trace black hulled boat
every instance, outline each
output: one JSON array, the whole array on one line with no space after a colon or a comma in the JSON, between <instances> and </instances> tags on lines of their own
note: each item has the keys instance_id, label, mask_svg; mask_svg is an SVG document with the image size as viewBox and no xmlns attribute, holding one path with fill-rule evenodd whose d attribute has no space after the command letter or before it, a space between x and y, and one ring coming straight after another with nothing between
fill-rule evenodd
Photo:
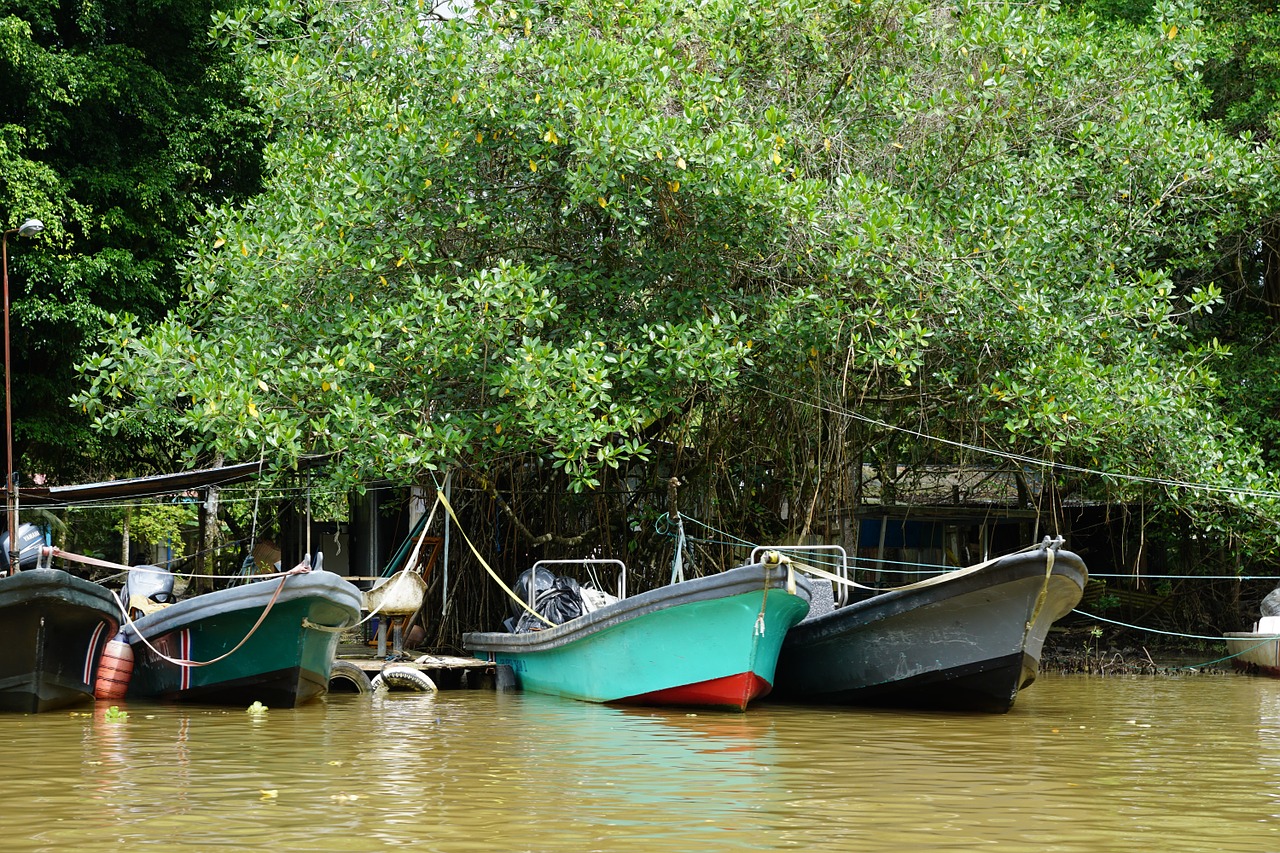
<instances>
[{"instance_id":1,"label":"black hulled boat","mask_svg":"<svg viewBox=\"0 0 1280 853\"><path fill-rule=\"evenodd\" d=\"M22 547L18 571L9 575L6 567L0 567L0 712L38 713L62 708L91 700L101 652L106 643L114 637L119 627L119 608L108 589L61 570L38 566L38 555L44 539L35 525L21 525L18 539ZM8 533L0 537L0 555L8 556Z\"/></svg>"}]
</instances>

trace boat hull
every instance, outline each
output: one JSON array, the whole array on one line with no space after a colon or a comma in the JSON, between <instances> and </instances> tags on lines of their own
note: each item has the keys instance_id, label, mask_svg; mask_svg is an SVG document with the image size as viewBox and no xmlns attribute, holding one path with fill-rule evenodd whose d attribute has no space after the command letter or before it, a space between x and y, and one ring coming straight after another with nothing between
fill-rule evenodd
<instances>
[{"instance_id":1,"label":"boat hull","mask_svg":"<svg viewBox=\"0 0 1280 853\"><path fill-rule=\"evenodd\" d=\"M29 569L0 580L0 712L40 713L91 701L101 650L118 631L119 609L111 594L104 587L56 569Z\"/></svg>"},{"instance_id":2,"label":"boat hull","mask_svg":"<svg viewBox=\"0 0 1280 853\"><path fill-rule=\"evenodd\" d=\"M1079 602L1088 575L1082 560L1072 552L1057 550L1051 563L1043 547L883 593L805 620L790 631L780 656L774 694L780 698L816 703L884 705L951 710L976 710L1001 713L1011 708L1019 690L1034 682L1048 628Z\"/></svg>"},{"instance_id":3,"label":"boat hull","mask_svg":"<svg viewBox=\"0 0 1280 853\"><path fill-rule=\"evenodd\" d=\"M270 707L296 707L325 693L341 630L360 620L360 590L330 572L315 572L285 577L282 590L278 579L264 580L195 596L138 619L124 631L136 658L128 692L128 697L211 704L248 706L256 701ZM205 666L182 666L164 658L200 662L211 661L224 655L228 656Z\"/></svg>"},{"instance_id":4,"label":"boat hull","mask_svg":"<svg viewBox=\"0 0 1280 853\"><path fill-rule=\"evenodd\" d=\"M1233 668L1247 674L1260 675L1280 679L1280 640L1276 632L1228 632L1224 633Z\"/></svg>"},{"instance_id":5,"label":"boat hull","mask_svg":"<svg viewBox=\"0 0 1280 853\"><path fill-rule=\"evenodd\" d=\"M810 592L807 579L791 574L792 593L788 591L788 567L754 563L715 575L674 584L628 598L553 628L524 634L472 633L464 635L463 645L475 654L510 669L516 685L523 690L593 702L711 707L740 710L770 690L783 637L807 612Z\"/></svg>"}]
</instances>

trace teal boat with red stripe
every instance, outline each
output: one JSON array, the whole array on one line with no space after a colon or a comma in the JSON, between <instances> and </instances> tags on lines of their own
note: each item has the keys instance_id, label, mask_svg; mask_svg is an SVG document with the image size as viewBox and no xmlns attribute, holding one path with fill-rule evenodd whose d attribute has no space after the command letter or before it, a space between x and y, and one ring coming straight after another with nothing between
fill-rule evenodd
<instances>
[{"instance_id":1,"label":"teal boat with red stripe","mask_svg":"<svg viewBox=\"0 0 1280 853\"><path fill-rule=\"evenodd\" d=\"M758 561L713 575L678 582L634 596L621 598L563 623L523 633L481 632L464 634L463 644L470 652L508 670L511 680L522 690L592 702L705 707L741 710L772 689L775 668L785 633L808 613L810 581L793 571L787 559L771 551Z\"/></svg>"}]
</instances>

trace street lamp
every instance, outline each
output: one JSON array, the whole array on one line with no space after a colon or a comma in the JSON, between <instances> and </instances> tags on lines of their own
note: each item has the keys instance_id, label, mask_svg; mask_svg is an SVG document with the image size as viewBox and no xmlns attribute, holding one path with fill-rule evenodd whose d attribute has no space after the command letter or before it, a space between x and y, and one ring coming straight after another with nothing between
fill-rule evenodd
<instances>
[{"instance_id":1,"label":"street lamp","mask_svg":"<svg viewBox=\"0 0 1280 853\"><path fill-rule=\"evenodd\" d=\"M36 234L45 227L38 219L28 219L17 228L5 230L0 238L0 265L3 269L3 313L5 396L6 450L7 468L6 485L9 543L8 574L14 574L18 571L20 548L18 540L18 508L17 481L13 448L12 409L11 405L10 306L7 258L7 241L10 234L26 237Z\"/></svg>"}]
</instances>

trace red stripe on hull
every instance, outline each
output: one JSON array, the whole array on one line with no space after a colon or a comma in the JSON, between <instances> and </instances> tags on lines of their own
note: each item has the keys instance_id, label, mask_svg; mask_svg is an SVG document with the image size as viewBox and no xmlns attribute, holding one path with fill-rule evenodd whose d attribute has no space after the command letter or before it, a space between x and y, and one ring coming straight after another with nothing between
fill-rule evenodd
<instances>
[{"instance_id":1,"label":"red stripe on hull","mask_svg":"<svg viewBox=\"0 0 1280 853\"><path fill-rule=\"evenodd\" d=\"M768 694L773 686L755 673L748 672L675 687L624 698L617 701L629 704L698 706L744 711L751 700Z\"/></svg>"}]
</instances>

